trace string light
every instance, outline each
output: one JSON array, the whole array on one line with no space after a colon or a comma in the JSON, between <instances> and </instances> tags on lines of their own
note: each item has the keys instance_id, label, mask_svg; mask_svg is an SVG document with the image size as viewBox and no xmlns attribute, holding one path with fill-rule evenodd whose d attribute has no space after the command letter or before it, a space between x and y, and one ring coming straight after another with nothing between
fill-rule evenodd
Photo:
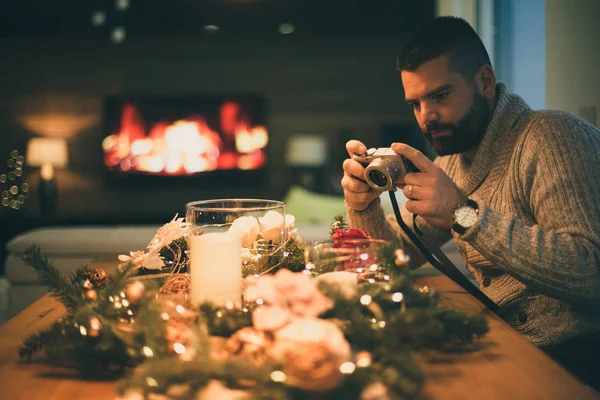
<instances>
[{"instance_id":1,"label":"string light","mask_svg":"<svg viewBox=\"0 0 600 400\"><path fill-rule=\"evenodd\" d=\"M148 386L153 387L158 387L159 385L157 381L152 377L146 377L146 382Z\"/></svg>"},{"instance_id":2,"label":"string light","mask_svg":"<svg viewBox=\"0 0 600 400\"><path fill-rule=\"evenodd\" d=\"M173 344L173 348L175 352L175 353L179 354L183 354L186 352L186 348L183 344L179 343L175 343Z\"/></svg>"},{"instance_id":3,"label":"string light","mask_svg":"<svg viewBox=\"0 0 600 400\"><path fill-rule=\"evenodd\" d=\"M348 362L344 362L340 367L339 369L342 374L351 374L355 371L356 367L357 366L353 363L349 361Z\"/></svg>"},{"instance_id":4,"label":"string light","mask_svg":"<svg viewBox=\"0 0 600 400\"><path fill-rule=\"evenodd\" d=\"M392 295L392 301L395 302L400 302L402 301L404 296L403 295L401 292L397 292Z\"/></svg>"},{"instance_id":5,"label":"string light","mask_svg":"<svg viewBox=\"0 0 600 400\"><path fill-rule=\"evenodd\" d=\"M144 355L148 357L153 357L154 355L152 349L146 346L144 346L142 350Z\"/></svg>"},{"instance_id":6,"label":"string light","mask_svg":"<svg viewBox=\"0 0 600 400\"><path fill-rule=\"evenodd\" d=\"M273 371L272 373L271 371L270 377L273 381L278 383L282 383L286 381L287 377L285 373L281 371Z\"/></svg>"},{"instance_id":7,"label":"string light","mask_svg":"<svg viewBox=\"0 0 600 400\"><path fill-rule=\"evenodd\" d=\"M372 303L372 297L369 295L363 295L362 297L361 295L360 302L361 304L366 306Z\"/></svg>"}]
</instances>

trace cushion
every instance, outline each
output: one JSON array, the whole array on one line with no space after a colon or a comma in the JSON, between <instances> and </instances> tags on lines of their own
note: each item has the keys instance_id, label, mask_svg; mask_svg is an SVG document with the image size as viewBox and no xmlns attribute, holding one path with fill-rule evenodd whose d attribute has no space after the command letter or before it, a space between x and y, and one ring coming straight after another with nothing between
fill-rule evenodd
<instances>
[{"instance_id":1,"label":"cushion","mask_svg":"<svg viewBox=\"0 0 600 400\"><path fill-rule=\"evenodd\" d=\"M16 236L7 243L6 247L9 253L20 255L33 244L39 245L40 250L53 258L66 256L71 257L83 256L91 258L107 257L120 254L127 254L131 251L144 250L160 226L115 226L111 227L73 226L71 227L56 227L35 229Z\"/></svg>"},{"instance_id":2,"label":"cushion","mask_svg":"<svg viewBox=\"0 0 600 400\"><path fill-rule=\"evenodd\" d=\"M336 215L345 215L344 197L314 193L300 186L292 186L285 197L284 201L286 204L286 213L294 215L296 223L310 223L331 222Z\"/></svg>"}]
</instances>

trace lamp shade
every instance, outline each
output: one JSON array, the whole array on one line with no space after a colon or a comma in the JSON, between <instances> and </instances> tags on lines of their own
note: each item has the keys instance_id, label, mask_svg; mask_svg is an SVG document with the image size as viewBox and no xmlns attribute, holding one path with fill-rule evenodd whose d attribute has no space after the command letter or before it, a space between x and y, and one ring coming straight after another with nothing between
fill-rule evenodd
<instances>
[{"instance_id":1,"label":"lamp shade","mask_svg":"<svg viewBox=\"0 0 600 400\"><path fill-rule=\"evenodd\" d=\"M327 143L326 138L318 135L307 134L305 135L295 135L290 138L288 142L286 156L286 163L289 165L294 166L317 167L325 165L327 158Z\"/></svg>"},{"instance_id":2,"label":"lamp shade","mask_svg":"<svg viewBox=\"0 0 600 400\"><path fill-rule=\"evenodd\" d=\"M33 138L29 141L27 146L26 161L27 165L32 166L52 165L54 167L65 168L68 163L68 156L66 139L56 138L38 137L40 138Z\"/></svg>"}]
</instances>

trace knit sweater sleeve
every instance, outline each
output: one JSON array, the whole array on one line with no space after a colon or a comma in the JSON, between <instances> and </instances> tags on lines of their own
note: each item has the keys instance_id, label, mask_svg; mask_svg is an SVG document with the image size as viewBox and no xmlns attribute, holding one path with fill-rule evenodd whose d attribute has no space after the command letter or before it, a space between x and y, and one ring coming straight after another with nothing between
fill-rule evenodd
<instances>
[{"instance_id":1,"label":"knit sweater sleeve","mask_svg":"<svg viewBox=\"0 0 600 400\"><path fill-rule=\"evenodd\" d=\"M491 262L502 268L534 290L559 299L591 305L600 305L600 132L590 125L565 113L542 113L534 118L520 146L510 171L513 181L517 182L515 192L509 194L514 198L524 202L535 224L527 224L513 215L499 212L484 204L480 207L480 219L460 238L470 244Z\"/></svg>"},{"instance_id":2,"label":"knit sweater sleeve","mask_svg":"<svg viewBox=\"0 0 600 400\"><path fill-rule=\"evenodd\" d=\"M360 229L366 231L374 238L388 240L392 241L397 240L401 242L404 250L410 259L409 266L412 268L417 268L426 262L426 260L401 229L395 218L394 214L385 216L382 208L380 199L378 198L364 210L358 211L349 208L346 204L346 210L348 222L351 228ZM417 221L418 226L431 243L440 246L447 242L451 237L450 231L433 227L419 217ZM402 218L409 228L413 229L413 215L402 205L400 210Z\"/></svg>"}]
</instances>

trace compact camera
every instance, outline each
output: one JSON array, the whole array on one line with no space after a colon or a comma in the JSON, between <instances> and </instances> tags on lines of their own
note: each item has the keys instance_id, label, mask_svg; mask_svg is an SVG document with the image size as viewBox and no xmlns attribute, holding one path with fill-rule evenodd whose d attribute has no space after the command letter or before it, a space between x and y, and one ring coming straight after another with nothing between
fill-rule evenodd
<instances>
[{"instance_id":1,"label":"compact camera","mask_svg":"<svg viewBox=\"0 0 600 400\"><path fill-rule=\"evenodd\" d=\"M412 162L404 157L395 153L391 148L372 148L367 150L364 154L355 154L352 158L365 166L364 177L369 186L378 191L386 191L395 190L396 184L402 184L405 173L414 172L419 172Z\"/></svg>"}]
</instances>

